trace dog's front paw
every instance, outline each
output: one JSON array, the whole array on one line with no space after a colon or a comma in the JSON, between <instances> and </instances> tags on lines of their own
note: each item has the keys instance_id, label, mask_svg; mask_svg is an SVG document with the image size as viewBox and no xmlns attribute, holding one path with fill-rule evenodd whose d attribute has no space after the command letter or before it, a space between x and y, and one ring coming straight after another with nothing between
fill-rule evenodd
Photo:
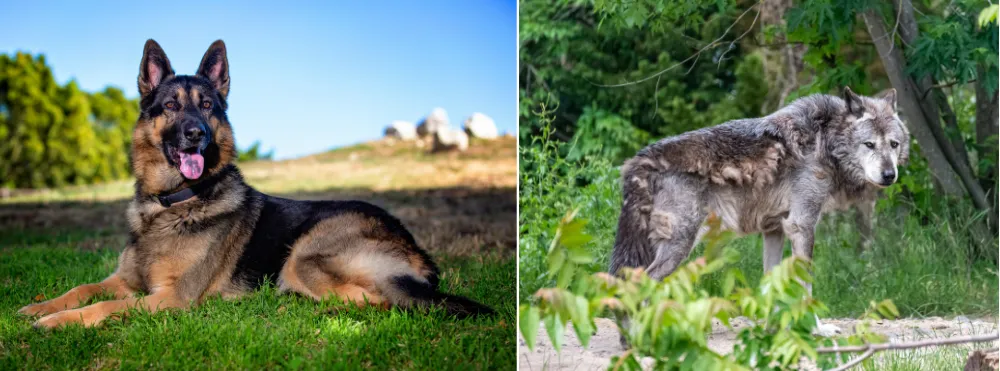
<instances>
[{"instance_id":1,"label":"dog's front paw","mask_svg":"<svg viewBox=\"0 0 1000 371\"><path fill-rule=\"evenodd\" d=\"M68 310L47 315L37 320L33 325L36 328L47 329L51 329L67 325L73 323L80 323L85 324L82 314L79 310Z\"/></svg>"},{"instance_id":2,"label":"dog's front paw","mask_svg":"<svg viewBox=\"0 0 1000 371\"><path fill-rule=\"evenodd\" d=\"M27 316L43 316L54 313L58 312L62 309L57 308L49 302L44 302L40 303L33 304L20 308L18 311L19 314Z\"/></svg>"},{"instance_id":3,"label":"dog's front paw","mask_svg":"<svg viewBox=\"0 0 1000 371\"><path fill-rule=\"evenodd\" d=\"M827 338L835 336L841 333L843 331L838 326L830 324L825 324L817 320L817 326L813 329L813 334L818 336Z\"/></svg>"}]
</instances>

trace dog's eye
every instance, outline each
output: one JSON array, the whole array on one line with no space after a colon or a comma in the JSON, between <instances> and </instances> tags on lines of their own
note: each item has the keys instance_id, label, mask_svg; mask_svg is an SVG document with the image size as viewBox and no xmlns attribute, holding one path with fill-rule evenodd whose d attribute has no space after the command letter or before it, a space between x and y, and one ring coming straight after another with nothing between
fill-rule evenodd
<instances>
[{"instance_id":1,"label":"dog's eye","mask_svg":"<svg viewBox=\"0 0 1000 371\"><path fill-rule=\"evenodd\" d=\"M201 103L201 107L204 109L211 109L212 107L212 102L210 101L205 101Z\"/></svg>"},{"instance_id":2,"label":"dog's eye","mask_svg":"<svg viewBox=\"0 0 1000 371\"><path fill-rule=\"evenodd\" d=\"M875 148L875 144L872 142L864 142L864 145L870 149L874 149Z\"/></svg>"},{"instance_id":3,"label":"dog's eye","mask_svg":"<svg viewBox=\"0 0 1000 371\"><path fill-rule=\"evenodd\" d=\"M892 141L891 140L890 145L893 148L897 148L899 145L900 144L896 141Z\"/></svg>"},{"instance_id":4,"label":"dog's eye","mask_svg":"<svg viewBox=\"0 0 1000 371\"><path fill-rule=\"evenodd\" d=\"M171 102L167 102L163 105L168 109L171 110L176 110L180 107L179 106L176 102Z\"/></svg>"}]
</instances>

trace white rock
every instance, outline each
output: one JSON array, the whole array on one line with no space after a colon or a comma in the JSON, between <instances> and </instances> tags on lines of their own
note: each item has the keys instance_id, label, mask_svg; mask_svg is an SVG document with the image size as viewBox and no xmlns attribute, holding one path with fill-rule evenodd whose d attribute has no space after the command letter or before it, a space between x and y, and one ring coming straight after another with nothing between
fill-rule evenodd
<instances>
[{"instance_id":1,"label":"white rock","mask_svg":"<svg viewBox=\"0 0 1000 371\"><path fill-rule=\"evenodd\" d=\"M482 113L476 112L466 119L464 123L465 131L472 137L486 139L496 139L498 136L498 130L492 118Z\"/></svg>"},{"instance_id":2,"label":"white rock","mask_svg":"<svg viewBox=\"0 0 1000 371\"><path fill-rule=\"evenodd\" d=\"M413 140L417 138L417 132L416 127L413 123L405 121L397 121L392 122L385 130L385 136L403 140Z\"/></svg>"},{"instance_id":3,"label":"white rock","mask_svg":"<svg viewBox=\"0 0 1000 371\"><path fill-rule=\"evenodd\" d=\"M447 112L442 108L438 107L433 109L431 113L417 126L417 134L422 137L432 136L439 130L449 126L449 120Z\"/></svg>"},{"instance_id":4,"label":"white rock","mask_svg":"<svg viewBox=\"0 0 1000 371\"><path fill-rule=\"evenodd\" d=\"M444 127L435 132L432 150L434 152L456 150L463 152L467 150L469 141L468 135L464 131L448 127Z\"/></svg>"}]
</instances>

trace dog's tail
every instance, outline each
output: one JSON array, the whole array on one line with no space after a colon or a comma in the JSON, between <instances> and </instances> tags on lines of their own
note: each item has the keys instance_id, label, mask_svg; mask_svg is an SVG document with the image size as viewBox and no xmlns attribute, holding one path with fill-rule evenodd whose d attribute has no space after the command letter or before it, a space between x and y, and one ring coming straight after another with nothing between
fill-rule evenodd
<instances>
[{"instance_id":1,"label":"dog's tail","mask_svg":"<svg viewBox=\"0 0 1000 371\"><path fill-rule=\"evenodd\" d=\"M489 307L467 298L441 292L431 283L423 280L419 280L412 275L401 275L393 277L391 282L392 290L398 299L395 301L411 304L408 306L425 307L438 305L444 308L447 313L461 319L476 316L489 316L495 314L494 310Z\"/></svg>"},{"instance_id":2,"label":"dog's tail","mask_svg":"<svg viewBox=\"0 0 1000 371\"><path fill-rule=\"evenodd\" d=\"M653 205L657 176L661 172L653 161L640 155L625 162L621 168L621 172L623 199L614 246L611 257L609 271L613 275L618 273L621 268L645 267L652 263L655 256L649 238L649 220Z\"/></svg>"}]
</instances>

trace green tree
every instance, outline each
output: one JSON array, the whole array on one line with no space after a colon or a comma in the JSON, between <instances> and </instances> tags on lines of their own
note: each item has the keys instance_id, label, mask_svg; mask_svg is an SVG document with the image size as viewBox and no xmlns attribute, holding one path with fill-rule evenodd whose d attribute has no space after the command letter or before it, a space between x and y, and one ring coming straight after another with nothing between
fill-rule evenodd
<instances>
[{"instance_id":1,"label":"green tree","mask_svg":"<svg viewBox=\"0 0 1000 371\"><path fill-rule=\"evenodd\" d=\"M56 83L44 57L19 52L12 56L0 55L0 186L33 188L74 184L83 184L123 177L129 173L128 154L129 133L138 116L137 102L125 98L120 90L111 87L100 93L91 94L81 91L74 80L62 87Z\"/></svg>"},{"instance_id":2,"label":"green tree","mask_svg":"<svg viewBox=\"0 0 1000 371\"><path fill-rule=\"evenodd\" d=\"M573 158L603 157L619 163L652 140L736 118L760 116L763 112L767 90L761 58L738 43L725 43L725 47L705 54L696 52L719 43L720 36L733 33L731 26L738 18L740 23L752 21L735 10L731 3L684 2L652 5L639 11L616 2L562 1L529 0L520 2L520 51L521 139L525 140L540 133L541 129L528 119L528 113L541 102L551 101L558 104L553 136L570 143L569 156ZM609 17L598 9L623 13L622 17Z\"/></svg>"},{"instance_id":3,"label":"green tree","mask_svg":"<svg viewBox=\"0 0 1000 371\"><path fill-rule=\"evenodd\" d=\"M256 141L250 146L245 150L239 150L238 157L238 161L243 162L254 161L258 161L262 160L267 161L272 160L274 151L273 150L266 153L261 152L261 145L260 141Z\"/></svg>"}]
</instances>

